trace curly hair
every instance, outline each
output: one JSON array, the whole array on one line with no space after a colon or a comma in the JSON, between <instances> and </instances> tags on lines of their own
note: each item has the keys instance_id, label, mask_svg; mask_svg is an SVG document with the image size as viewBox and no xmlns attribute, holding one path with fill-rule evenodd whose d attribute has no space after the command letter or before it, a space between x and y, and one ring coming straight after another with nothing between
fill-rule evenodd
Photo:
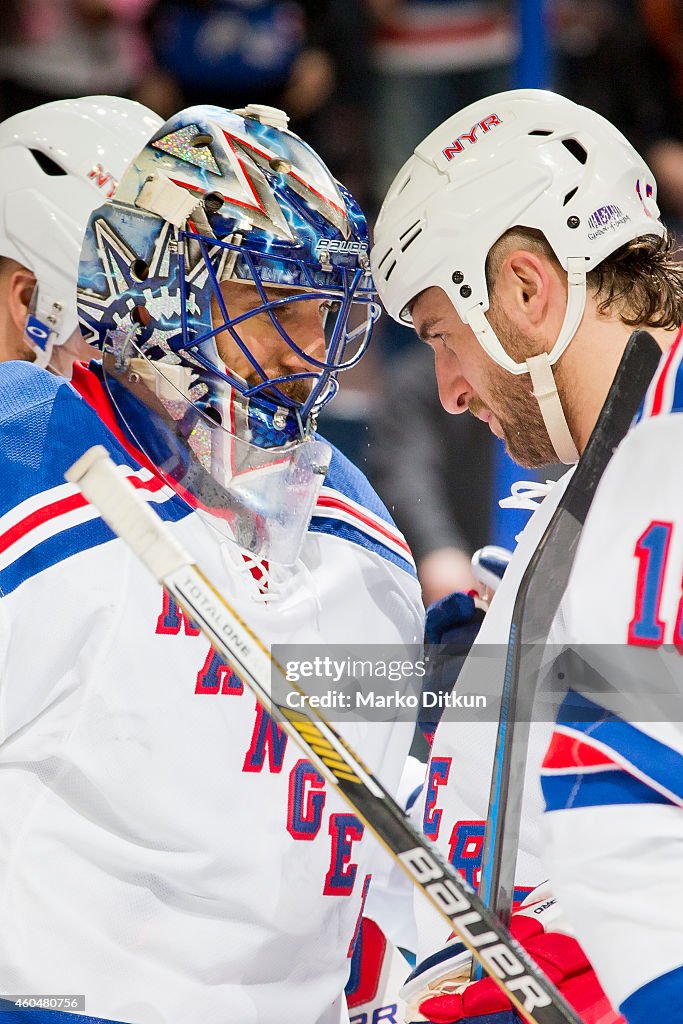
<instances>
[{"instance_id":1,"label":"curly hair","mask_svg":"<svg viewBox=\"0 0 683 1024\"><path fill-rule=\"evenodd\" d=\"M623 323L631 327L676 328L683 322L683 263L677 257L678 246L672 235L667 232L665 236L647 235L631 240L613 253L587 275L587 283L593 288L598 304L598 313L607 313L614 309Z\"/></svg>"},{"instance_id":2,"label":"curly hair","mask_svg":"<svg viewBox=\"0 0 683 1024\"><path fill-rule=\"evenodd\" d=\"M628 242L611 254L587 275L587 283L596 298L598 313L603 314L614 312L624 324L631 327L676 328L683 322L683 262L677 258L678 244L668 231L664 237L652 234L641 236ZM490 295L495 287L495 278L511 245L519 245L543 254L558 264L558 260L541 231L523 227L510 228L494 245L487 256L486 275Z\"/></svg>"}]
</instances>

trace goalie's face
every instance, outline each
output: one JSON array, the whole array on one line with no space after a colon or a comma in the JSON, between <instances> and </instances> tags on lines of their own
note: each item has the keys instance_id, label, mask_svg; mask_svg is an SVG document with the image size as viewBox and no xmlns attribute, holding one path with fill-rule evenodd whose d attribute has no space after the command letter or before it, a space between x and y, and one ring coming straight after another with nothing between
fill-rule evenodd
<instances>
[{"instance_id":1,"label":"goalie's face","mask_svg":"<svg viewBox=\"0 0 683 1024\"><path fill-rule=\"evenodd\" d=\"M252 387L257 387L266 381L277 382L278 389L291 400L303 404L312 390L314 363L325 357L325 320L331 305L330 301L300 290L270 287L265 290L268 301L281 304L266 309L256 287L247 283L227 281L221 284L221 294L232 325L216 334L216 343L219 354L226 367ZM212 301L212 317L215 325L225 321L215 295ZM294 342L298 351L292 347L289 339Z\"/></svg>"},{"instance_id":2,"label":"goalie's face","mask_svg":"<svg viewBox=\"0 0 683 1024\"><path fill-rule=\"evenodd\" d=\"M440 401L448 412L456 414L468 411L487 424L494 435L503 440L510 457L520 465L531 467L547 465L557 461L535 397L529 375L515 376L499 367L480 346L472 329L460 319L448 297L440 288L432 287L419 294L410 308L413 324L419 337L433 348ZM488 315L507 351L523 359L529 344L503 312L492 307Z\"/></svg>"}]
</instances>

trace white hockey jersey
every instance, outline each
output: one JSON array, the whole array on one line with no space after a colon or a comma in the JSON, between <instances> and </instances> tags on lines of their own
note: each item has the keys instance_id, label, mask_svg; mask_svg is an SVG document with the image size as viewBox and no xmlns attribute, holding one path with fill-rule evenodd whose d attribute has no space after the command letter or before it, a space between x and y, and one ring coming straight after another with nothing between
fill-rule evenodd
<instances>
[{"instance_id":1,"label":"white hockey jersey","mask_svg":"<svg viewBox=\"0 0 683 1024\"><path fill-rule=\"evenodd\" d=\"M483 713L480 720L458 718L458 713L445 709L434 736L423 795L422 828L425 835L474 887L479 885L483 844L498 723ZM552 516L571 475L571 470L553 486L525 527L503 579L493 598L469 656L458 677L456 688L459 694L476 693L482 663L479 659L484 651L488 672L497 674L502 686L513 605L523 573ZM537 771L552 732L552 719L531 723L529 743L530 761L537 769L527 771L517 865L515 898L519 901L547 877L539 859L539 830L543 807ZM450 933L449 928L418 893L415 900L418 935L418 960L429 955L441 947Z\"/></svg>"},{"instance_id":2,"label":"white hockey jersey","mask_svg":"<svg viewBox=\"0 0 683 1024\"><path fill-rule=\"evenodd\" d=\"M71 485L64 482L64 472L91 444L102 443L255 631L270 643L416 643L423 636L420 593L407 546L362 475L336 452L296 570L268 579L268 567L248 565L236 545L224 542L141 462L116 424L95 368L76 370L73 387L24 362L0 365L0 921L0 988L6 993L83 993L87 1014L138 1024L220 1024L337 1024L348 1019L342 995L350 951L369 868L370 843L360 823L274 723L188 620ZM346 737L390 788L396 787L410 740L411 727L375 722L346 726Z\"/></svg>"},{"instance_id":3,"label":"white hockey jersey","mask_svg":"<svg viewBox=\"0 0 683 1024\"><path fill-rule=\"evenodd\" d=\"M573 676L541 771L546 805L544 854L552 884L609 997L630 1023L683 1022L683 596L683 330L660 364L637 421L616 452L601 481L584 527L560 617L558 639L577 648L585 662L603 679L588 678L589 691Z\"/></svg>"}]
</instances>

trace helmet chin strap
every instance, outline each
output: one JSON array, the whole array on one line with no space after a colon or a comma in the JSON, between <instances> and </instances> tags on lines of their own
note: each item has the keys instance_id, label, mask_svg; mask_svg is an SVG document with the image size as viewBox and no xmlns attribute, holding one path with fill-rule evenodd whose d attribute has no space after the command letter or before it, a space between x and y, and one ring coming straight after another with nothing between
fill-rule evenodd
<instances>
[{"instance_id":1,"label":"helmet chin strap","mask_svg":"<svg viewBox=\"0 0 683 1024\"><path fill-rule=\"evenodd\" d=\"M570 432L558 392L550 360L547 352L527 359L527 365L533 384L533 394L538 403L549 438L559 462L570 466L578 461L579 455Z\"/></svg>"},{"instance_id":2,"label":"helmet chin strap","mask_svg":"<svg viewBox=\"0 0 683 1024\"><path fill-rule=\"evenodd\" d=\"M568 262L567 282L568 286L566 311L558 337L550 353L544 353L528 358L526 363L533 385L533 393L538 403L551 443L560 462L569 465L576 463L580 456L571 435L559 395L552 367L563 353L576 333L584 313L586 300L586 282L585 261L583 257L569 257Z\"/></svg>"}]
</instances>

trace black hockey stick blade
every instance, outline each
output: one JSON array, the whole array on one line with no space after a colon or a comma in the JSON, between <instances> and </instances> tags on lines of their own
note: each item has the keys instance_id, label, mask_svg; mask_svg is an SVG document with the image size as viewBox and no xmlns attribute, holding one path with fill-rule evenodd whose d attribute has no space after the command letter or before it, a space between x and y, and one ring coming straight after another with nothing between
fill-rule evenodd
<instances>
[{"instance_id":1,"label":"black hockey stick blade","mask_svg":"<svg viewBox=\"0 0 683 1024\"><path fill-rule=\"evenodd\" d=\"M638 410L662 355L660 347L648 332L639 329L631 335L598 419L575 471L522 577L513 609L506 660L500 716L496 745L482 860L480 896L505 924L509 923L512 908L531 715L538 684L544 646L568 582L582 529L599 482L614 452L626 434Z\"/></svg>"}]
</instances>

